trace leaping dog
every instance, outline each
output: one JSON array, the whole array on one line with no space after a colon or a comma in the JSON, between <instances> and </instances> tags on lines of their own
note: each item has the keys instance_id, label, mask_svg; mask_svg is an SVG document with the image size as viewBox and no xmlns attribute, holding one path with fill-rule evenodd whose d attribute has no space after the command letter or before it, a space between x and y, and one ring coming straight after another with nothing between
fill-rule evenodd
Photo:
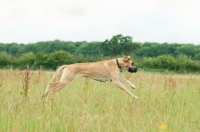
<instances>
[{"instance_id":1,"label":"leaping dog","mask_svg":"<svg viewBox=\"0 0 200 132\"><path fill-rule=\"evenodd\" d=\"M137 87L134 87L136 86L126 79L122 78L120 78L119 73L120 73L119 69L124 68L130 72L133 73L133 72L137 72L137 68L138 67L134 66L133 62L130 57L131 56L125 56L124 58L120 58L108 60L101 61L88 63L78 63L67 65L63 65L58 68L50 81L47 86L43 94L42 95L43 97L47 95L48 92L50 87L55 86L55 89L50 91L46 99L55 92L61 89L70 83L75 77L80 76L81 76L93 79L98 81L105 82L109 80L113 80L111 81L118 87L123 90L136 99L140 99L135 95L122 84L121 82L128 83L131 87L135 89ZM56 82L56 77L59 75L61 75L61 77L59 82Z\"/></svg>"}]
</instances>

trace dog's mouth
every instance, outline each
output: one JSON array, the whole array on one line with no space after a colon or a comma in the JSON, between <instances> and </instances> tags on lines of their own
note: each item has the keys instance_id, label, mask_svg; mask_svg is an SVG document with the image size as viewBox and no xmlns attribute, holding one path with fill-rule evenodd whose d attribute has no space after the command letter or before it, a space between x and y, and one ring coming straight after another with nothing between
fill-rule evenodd
<instances>
[{"instance_id":1,"label":"dog's mouth","mask_svg":"<svg viewBox=\"0 0 200 132\"><path fill-rule=\"evenodd\" d=\"M133 67L129 67L128 70L129 72L134 73L132 72L136 73L138 69L137 68L132 66Z\"/></svg>"}]
</instances>

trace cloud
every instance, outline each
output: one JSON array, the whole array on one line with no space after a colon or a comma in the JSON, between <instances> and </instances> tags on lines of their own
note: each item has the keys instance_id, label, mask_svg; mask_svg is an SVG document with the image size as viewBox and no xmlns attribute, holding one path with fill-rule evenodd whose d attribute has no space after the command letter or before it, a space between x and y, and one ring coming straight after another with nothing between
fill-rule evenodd
<instances>
[{"instance_id":1,"label":"cloud","mask_svg":"<svg viewBox=\"0 0 200 132\"><path fill-rule=\"evenodd\" d=\"M124 35L132 36L135 41L146 42L144 41L165 42L192 43L200 44L200 41L198 35L200 28L200 8L199 10L200 1L194 0L152 0L86 0L33 0L0 0L0 22L1 20L0 29L0 42L16 42L25 43L50 40L57 39L75 41L79 41L83 40L90 41L103 41L112 37L112 36L120 33Z\"/></svg>"}]
</instances>

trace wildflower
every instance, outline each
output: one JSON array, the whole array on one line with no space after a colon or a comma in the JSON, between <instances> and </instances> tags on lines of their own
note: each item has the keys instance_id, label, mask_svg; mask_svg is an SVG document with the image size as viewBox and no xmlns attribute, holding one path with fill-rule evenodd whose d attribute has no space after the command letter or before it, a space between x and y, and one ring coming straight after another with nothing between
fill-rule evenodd
<instances>
[{"instance_id":1,"label":"wildflower","mask_svg":"<svg viewBox=\"0 0 200 132\"><path fill-rule=\"evenodd\" d=\"M10 86L9 82L7 85L8 86Z\"/></svg>"},{"instance_id":2,"label":"wildflower","mask_svg":"<svg viewBox=\"0 0 200 132\"><path fill-rule=\"evenodd\" d=\"M167 124L161 124L158 128L159 130L163 130L167 129Z\"/></svg>"}]
</instances>

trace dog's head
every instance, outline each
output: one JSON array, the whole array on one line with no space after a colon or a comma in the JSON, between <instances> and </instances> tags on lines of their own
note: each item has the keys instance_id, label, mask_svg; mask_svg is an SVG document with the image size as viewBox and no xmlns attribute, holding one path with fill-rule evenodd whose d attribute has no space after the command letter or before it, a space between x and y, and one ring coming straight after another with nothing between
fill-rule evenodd
<instances>
[{"instance_id":1,"label":"dog's head","mask_svg":"<svg viewBox=\"0 0 200 132\"><path fill-rule=\"evenodd\" d=\"M137 72L137 70L138 70L136 66L134 66L134 62L131 60L130 56L125 56L123 59L124 62L124 66L129 72L134 73L132 72Z\"/></svg>"}]
</instances>

